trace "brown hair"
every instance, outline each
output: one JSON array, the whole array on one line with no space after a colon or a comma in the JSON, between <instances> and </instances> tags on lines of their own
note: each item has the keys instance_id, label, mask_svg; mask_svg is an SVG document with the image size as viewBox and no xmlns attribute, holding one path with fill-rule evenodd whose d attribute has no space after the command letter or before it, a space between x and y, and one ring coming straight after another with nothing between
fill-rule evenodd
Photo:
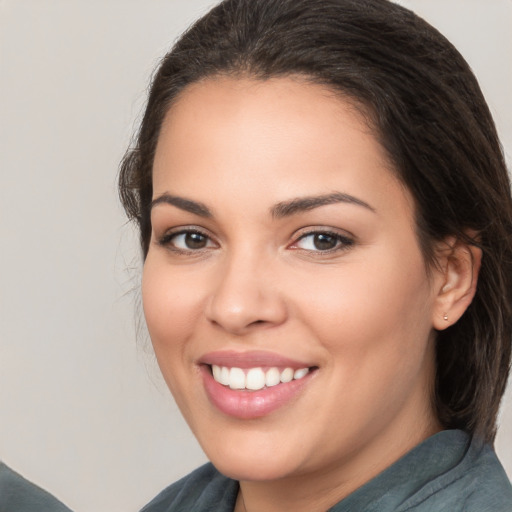
<instances>
[{"instance_id":1,"label":"brown hair","mask_svg":"<svg viewBox=\"0 0 512 512\"><path fill-rule=\"evenodd\" d=\"M418 237L427 263L434 264L433 243L451 235L479 246L484 253L476 296L463 317L453 326L437 334L437 376L435 400L439 419L445 428L460 428L490 441L494 439L497 413L509 373L511 350L512 238L512 203L506 167L494 123L474 75L461 55L439 32L409 10L385 0L225 0L215 7L189 29L163 59L152 81L146 110L136 139L121 163L119 182L120 197L128 216L138 223L143 256L147 254L151 232L152 166L157 141L164 116L181 91L189 84L217 75L248 75L257 79L300 74L354 99L370 112L377 137L387 151L399 177L415 197ZM467 238L469 230L479 233L478 242Z\"/></svg>"}]
</instances>

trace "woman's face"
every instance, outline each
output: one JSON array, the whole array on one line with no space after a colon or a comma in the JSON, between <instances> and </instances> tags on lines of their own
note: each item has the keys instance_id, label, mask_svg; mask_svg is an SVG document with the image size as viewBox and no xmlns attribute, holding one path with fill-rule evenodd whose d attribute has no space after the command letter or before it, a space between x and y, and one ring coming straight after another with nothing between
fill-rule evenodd
<instances>
[{"instance_id":1,"label":"woman's face","mask_svg":"<svg viewBox=\"0 0 512 512\"><path fill-rule=\"evenodd\" d=\"M428 277L415 232L412 197L391 172L386 156L359 111L326 88L288 77L263 81L219 78L188 86L166 117L157 147L153 178L152 237L143 273L143 299L145 315L157 359L165 379L182 412L209 458L224 473L240 480L267 480L340 471L352 474L389 463L436 430L438 426L430 404L434 370L432 320L438 276Z\"/></svg>"}]
</instances>

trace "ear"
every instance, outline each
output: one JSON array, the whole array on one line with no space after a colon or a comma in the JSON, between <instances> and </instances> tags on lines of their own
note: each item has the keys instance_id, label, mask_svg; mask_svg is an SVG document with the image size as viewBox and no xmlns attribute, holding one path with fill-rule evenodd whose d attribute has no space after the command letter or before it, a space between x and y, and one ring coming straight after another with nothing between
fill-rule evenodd
<instances>
[{"instance_id":1,"label":"ear","mask_svg":"<svg viewBox=\"0 0 512 512\"><path fill-rule=\"evenodd\" d=\"M433 327L438 330L443 330L456 323L466 310L472 301L475 294L481 262L482 252L480 248L450 236L439 246L437 259L438 267L435 271L436 275L434 282L436 295L432 315Z\"/></svg>"}]
</instances>

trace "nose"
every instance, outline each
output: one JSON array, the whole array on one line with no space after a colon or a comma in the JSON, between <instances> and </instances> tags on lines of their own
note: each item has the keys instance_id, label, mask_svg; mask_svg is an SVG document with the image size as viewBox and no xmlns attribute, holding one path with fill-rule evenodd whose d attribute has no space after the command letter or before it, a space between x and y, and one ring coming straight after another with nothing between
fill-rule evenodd
<instances>
[{"instance_id":1,"label":"nose","mask_svg":"<svg viewBox=\"0 0 512 512\"><path fill-rule=\"evenodd\" d=\"M276 285L277 280L272 265L252 255L247 257L240 254L239 258L234 256L225 260L215 279L215 284L206 306L206 317L212 324L216 325L233 334L242 335L257 328L281 325L286 320L287 314L286 304Z\"/></svg>"}]
</instances>

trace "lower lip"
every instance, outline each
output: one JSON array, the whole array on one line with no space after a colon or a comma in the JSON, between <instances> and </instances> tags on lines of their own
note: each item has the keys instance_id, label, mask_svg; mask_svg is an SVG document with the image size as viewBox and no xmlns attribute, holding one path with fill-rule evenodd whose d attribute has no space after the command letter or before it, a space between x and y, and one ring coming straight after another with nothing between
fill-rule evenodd
<instances>
[{"instance_id":1,"label":"lower lip","mask_svg":"<svg viewBox=\"0 0 512 512\"><path fill-rule=\"evenodd\" d=\"M306 376L301 379L293 380L287 383L283 383L256 391L242 390L233 390L215 381L208 365L201 365L201 371L206 392L209 399L212 404L225 414L240 419L255 419L268 415L293 401L297 398L309 381L314 371L310 371Z\"/></svg>"}]
</instances>

